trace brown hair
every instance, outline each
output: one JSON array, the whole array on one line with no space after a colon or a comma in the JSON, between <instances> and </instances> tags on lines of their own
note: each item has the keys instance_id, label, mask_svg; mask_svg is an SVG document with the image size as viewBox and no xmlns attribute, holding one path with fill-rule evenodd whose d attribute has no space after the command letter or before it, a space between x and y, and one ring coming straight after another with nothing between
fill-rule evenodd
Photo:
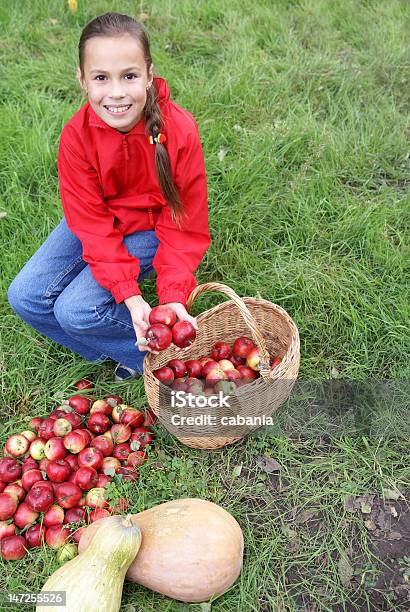
<instances>
[{"instance_id":1,"label":"brown hair","mask_svg":"<svg viewBox=\"0 0 410 612\"><path fill-rule=\"evenodd\" d=\"M79 42L79 63L82 75L84 66L85 44L90 38L98 36L105 37L119 36L125 34L131 35L140 43L144 56L147 72L152 64L152 60L148 35L143 25L133 18L127 15L113 12L108 12L93 19L83 28ZM176 186L172 178L169 157L164 144L159 143L155 145L155 157L158 180L164 196L169 203L173 220L180 226L183 213L183 205ZM155 137L159 134L163 125L160 107L157 101L157 91L154 82L147 91L147 99L144 109L147 136L151 135Z\"/></svg>"}]
</instances>

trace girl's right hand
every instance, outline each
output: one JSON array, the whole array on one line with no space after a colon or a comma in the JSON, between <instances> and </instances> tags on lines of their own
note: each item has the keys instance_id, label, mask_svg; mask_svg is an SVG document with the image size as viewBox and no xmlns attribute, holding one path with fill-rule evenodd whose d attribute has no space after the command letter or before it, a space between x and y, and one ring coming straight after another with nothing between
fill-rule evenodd
<instances>
[{"instance_id":1,"label":"girl's right hand","mask_svg":"<svg viewBox=\"0 0 410 612\"><path fill-rule=\"evenodd\" d=\"M131 317L136 336L137 341L145 337L147 331L150 325L149 322L149 315L151 311L150 305L145 301L141 295L136 296L132 296L124 300L125 303L130 312ZM137 348L141 351L149 351L155 354L159 353L152 350L147 346L138 343Z\"/></svg>"}]
</instances>

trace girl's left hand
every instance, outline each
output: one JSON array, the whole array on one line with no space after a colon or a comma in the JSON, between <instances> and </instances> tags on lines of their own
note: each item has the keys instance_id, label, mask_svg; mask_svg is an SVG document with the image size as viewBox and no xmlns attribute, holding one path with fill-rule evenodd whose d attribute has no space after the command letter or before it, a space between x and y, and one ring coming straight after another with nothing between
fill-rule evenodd
<instances>
[{"instance_id":1,"label":"girl's left hand","mask_svg":"<svg viewBox=\"0 0 410 612\"><path fill-rule=\"evenodd\" d=\"M178 320L190 322L197 331L198 327L195 317L191 316L187 311L185 307L182 303L167 303L166 305L174 311L177 316ZM176 353L183 349L176 347Z\"/></svg>"}]
</instances>

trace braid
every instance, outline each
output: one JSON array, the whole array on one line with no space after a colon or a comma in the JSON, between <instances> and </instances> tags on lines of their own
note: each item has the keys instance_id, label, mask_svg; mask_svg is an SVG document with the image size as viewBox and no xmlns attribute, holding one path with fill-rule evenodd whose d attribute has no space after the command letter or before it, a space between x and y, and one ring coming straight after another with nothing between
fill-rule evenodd
<instances>
[{"instance_id":1,"label":"braid","mask_svg":"<svg viewBox=\"0 0 410 612\"><path fill-rule=\"evenodd\" d=\"M170 205L172 218L179 228L183 214L183 205L172 177L169 158L167 150L162 142L155 145L155 157L158 180L163 193ZM157 137L160 132L163 125L160 108L157 99L157 90L153 81L147 92L147 100L144 110L144 114L146 121L146 126L148 134Z\"/></svg>"}]
</instances>

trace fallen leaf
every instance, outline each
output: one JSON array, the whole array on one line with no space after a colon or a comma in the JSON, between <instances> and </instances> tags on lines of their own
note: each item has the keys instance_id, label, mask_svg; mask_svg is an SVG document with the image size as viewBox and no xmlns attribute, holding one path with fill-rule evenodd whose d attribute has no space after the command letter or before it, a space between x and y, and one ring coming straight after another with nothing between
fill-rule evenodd
<instances>
[{"instance_id":1,"label":"fallen leaf","mask_svg":"<svg viewBox=\"0 0 410 612\"><path fill-rule=\"evenodd\" d=\"M233 478L239 477L241 473L243 464L241 462L241 464L234 467L232 474Z\"/></svg>"},{"instance_id":2,"label":"fallen leaf","mask_svg":"<svg viewBox=\"0 0 410 612\"><path fill-rule=\"evenodd\" d=\"M51 25L56 25L60 22L56 19L50 18L47 22Z\"/></svg>"},{"instance_id":3,"label":"fallen leaf","mask_svg":"<svg viewBox=\"0 0 410 612\"><path fill-rule=\"evenodd\" d=\"M223 160L226 155L228 151L229 150L225 147L221 147L218 153L218 157L219 161L223 161Z\"/></svg>"},{"instance_id":4,"label":"fallen leaf","mask_svg":"<svg viewBox=\"0 0 410 612\"><path fill-rule=\"evenodd\" d=\"M364 523L365 527L369 530L372 531L376 530L377 527L373 520L369 519L370 520L365 520Z\"/></svg>"},{"instance_id":5,"label":"fallen leaf","mask_svg":"<svg viewBox=\"0 0 410 612\"><path fill-rule=\"evenodd\" d=\"M331 375L333 379L338 378L339 374L339 372L336 367L333 366L331 369Z\"/></svg>"},{"instance_id":6,"label":"fallen leaf","mask_svg":"<svg viewBox=\"0 0 410 612\"><path fill-rule=\"evenodd\" d=\"M305 523L314 517L316 517L318 513L317 510L313 509L307 509L303 511L296 517L296 523L300 524L304 524Z\"/></svg>"},{"instance_id":7,"label":"fallen leaf","mask_svg":"<svg viewBox=\"0 0 410 612\"><path fill-rule=\"evenodd\" d=\"M211 611L211 603L207 602L203 602L199 604L201 612L207 612Z\"/></svg>"},{"instance_id":8,"label":"fallen leaf","mask_svg":"<svg viewBox=\"0 0 410 612\"><path fill-rule=\"evenodd\" d=\"M68 0L68 3L69 9L73 14L77 12L78 10L78 5L77 0Z\"/></svg>"},{"instance_id":9,"label":"fallen leaf","mask_svg":"<svg viewBox=\"0 0 410 612\"><path fill-rule=\"evenodd\" d=\"M3 211L0 211L0 219L5 218L7 215L7 213Z\"/></svg>"},{"instance_id":10,"label":"fallen leaf","mask_svg":"<svg viewBox=\"0 0 410 612\"><path fill-rule=\"evenodd\" d=\"M353 569L351 565L349 557L345 551L341 556L338 562L338 571L341 582L343 586L349 586L350 583L354 574Z\"/></svg>"},{"instance_id":11,"label":"fallen leaf","mask_svg":"<svg viewBox=\"0 0 410 612\"><path fill-rule=\"evenodd\" d=\"M261 469L267 473L271 473L277 471L283 470L283 466L276 461L275 459L269 457L263 456L261 456L257 458L257 464Z\"/></svg>"},{"instance_id":12,"label":"fallen leaf","mask_svg":"<svg viewBox=\"0 0 410 612\"><path fill-rule=\"evenodd\" d=\"M404 499L404 497L401 492L396 489L384 488L381 490L383 491L383 495L386 500L397 501L399 498Z\"/></svg>"},{"instance_id":13,"label":"fallen leaf","mask_svg":"<svg viewBox=\"0 0 410 612\"><path fill-rule=\"evenodd\" d=\"M393 506L391 506L390 509L390 514L394 517L396 518L398 515L396 508Z\"/></svg>"},{"instance_id":14,"label":"fallen leaf","mask_svg":"<svg viewBox=\"0 0 410 612\"><path fill-rule=\"evenodd\" d=\"M237 131L241 131L243 130L242 126L238 125L240 124L235 124L233 127L233 129Z\"/></svg>"},{"instance_id":15,"label":"fallen leaf","mask_svg":"<svg viewBox=\"0 0 410 612\"><path fill-rule=\"evenodd\" d=\"M146 13L140 13L139 16L139 21L144 22L148 20L149 19L149 15Z\"/></svg>"},{"instance_id":16,"label":"fallen leaf","mask_svg":"<svg viewBox=\"0 0 410 612\"><path fill-rule=\"evenodd\" d=\"M386 538L388 540L401 540L402 538L402 534L399 532L395 531L391 531L387 533Z\"/></svg>"},{"instance_id":17,"label":"fallen leaf","mask_svg":"<svg viewBox=\"0 0 410 612\"><path fill-rule=\"evenodd\" d=\"M361 503L360 509L363 514L370 514L372 510L372 506L368 504L364 503Z\"/></svg>"},{"instance_id":18,"label":"fallen leaf","mask_svg":"<svg viewBox=\"0 0 410 612\"><path fill-rule=\"evenodd\" d=\"M353 496L352 495L348 495L344 500L344 508L349 511L352 512L356 511L355 510L354 500L355 502L355 500Z\"/></svg>"}]
</instances>

